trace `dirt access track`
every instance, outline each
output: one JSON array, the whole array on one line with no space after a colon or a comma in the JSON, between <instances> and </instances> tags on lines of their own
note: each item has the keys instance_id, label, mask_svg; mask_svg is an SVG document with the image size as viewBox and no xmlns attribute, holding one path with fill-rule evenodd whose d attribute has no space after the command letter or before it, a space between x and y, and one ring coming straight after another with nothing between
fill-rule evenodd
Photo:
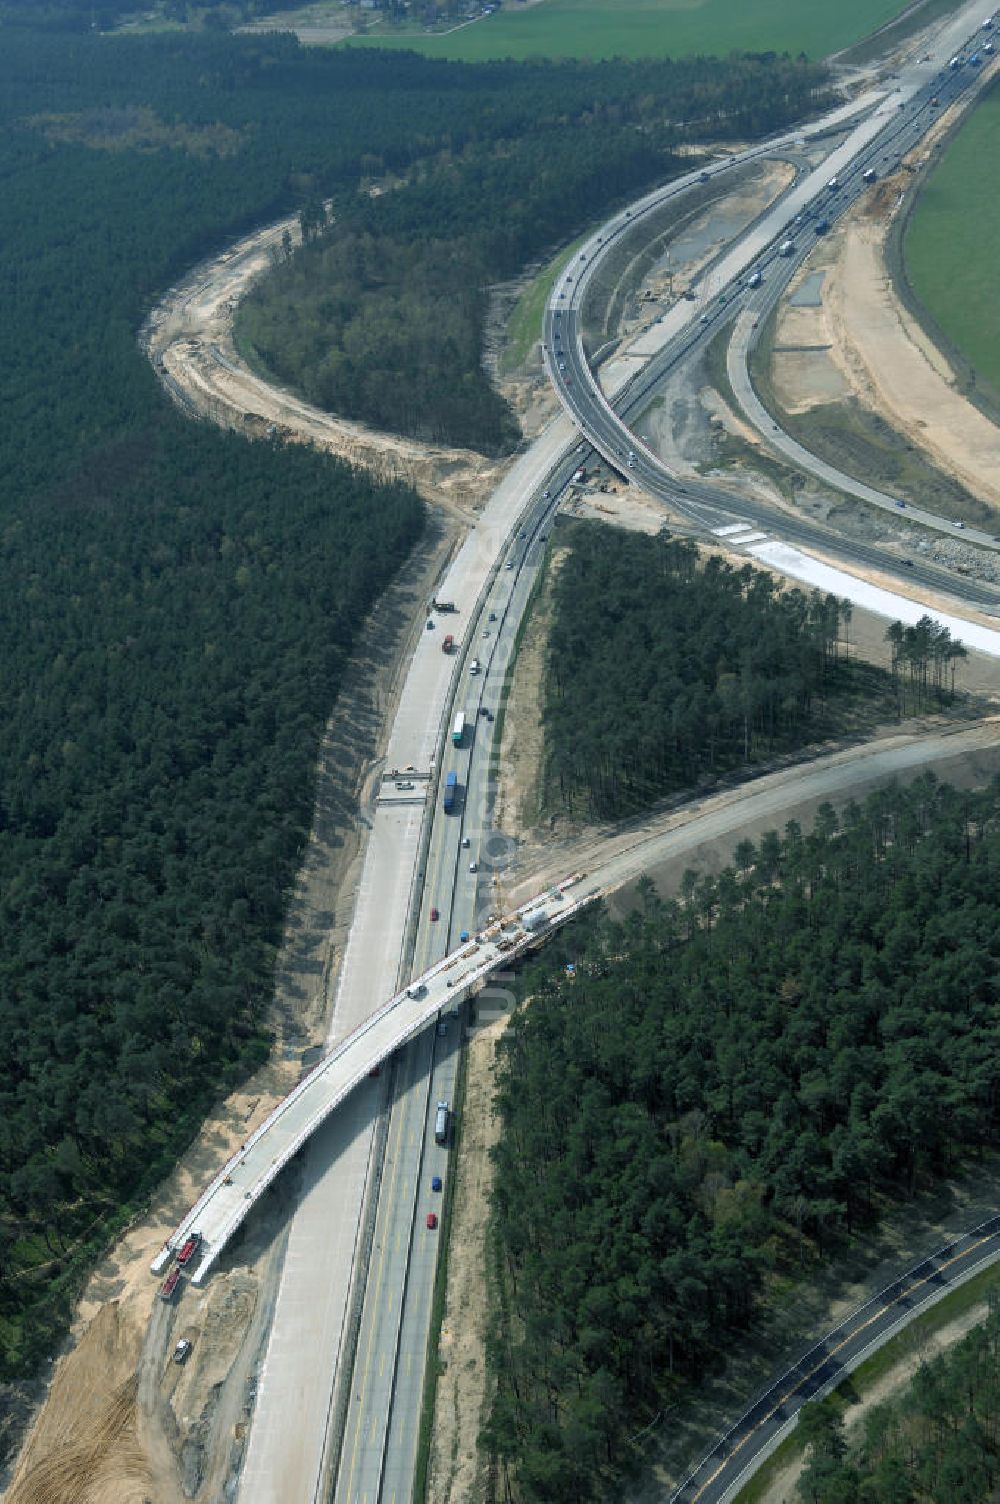
<instances>
[{"instance_id":1,"label":"dirt access track","mask_svg":"<svg viewBox=\"0 0 1000 1504\"><path fill-rule=\"evenodd\" d=\"M185 410L254 437L272 437L313 444L370 471L378 478L403 480L414 486L425 498L468 521L493 489L504 469L471 451L421 444L325 413L290 391L256 374L240 356L232 339L235 308L254 280L271 269L287 235L294 246L301 240L297 219L289 219L252 233L229 250L200 264L155 306L141 330L140 341L168 392Z\"/></svg>"}]
</instances>

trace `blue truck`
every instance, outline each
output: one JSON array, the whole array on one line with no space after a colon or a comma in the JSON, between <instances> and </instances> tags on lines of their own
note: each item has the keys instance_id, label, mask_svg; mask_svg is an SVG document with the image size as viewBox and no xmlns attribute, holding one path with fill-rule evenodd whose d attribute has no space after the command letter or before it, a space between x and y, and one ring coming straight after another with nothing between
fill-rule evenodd
<instances>
[{"instance_id":1,"label":"blue truck","mask_svg":"<svg viewBox=\"0 0 1000 1504\"><path fill-rule=\"evenodd\" d=\"M458 793L457 772L451 771L446 776L443 801L443 809L446 814L454 812L457 803Z\"/></svg>"}]
</instances>

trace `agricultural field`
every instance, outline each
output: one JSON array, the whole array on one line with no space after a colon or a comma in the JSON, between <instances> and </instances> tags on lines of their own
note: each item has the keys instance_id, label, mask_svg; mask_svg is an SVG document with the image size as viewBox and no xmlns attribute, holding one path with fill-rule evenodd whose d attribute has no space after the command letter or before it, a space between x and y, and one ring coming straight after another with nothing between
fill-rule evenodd
<instances>
[{"instance_id":1,"label":"agricultural field","mask_svg":"<svg viewBox=\"0 0 1000 1504\"><path fill-rule=\"evenodd\" d=\"M974 370L977 384L993 402L1000 402L1000 311L993 296L997 245L1000 240L1000 161L995 150L1000 133L1000 91L992 90L953 139L921 193L906 230L903 249L906 274L913 292L945 337Z\"/></svg>"},{"instance_id":2,"label":"agricultural field","mask_svg":"<svg viewBox=\"0 0 1000 1504\"><path fill-rule=\"evenodd\" d=\"M709 54L725 56L734 51L805 53L817 59L858 41L905 9L900 0L842 0L835 6L814 4L811 0L539 0L535 6L508 0L501 11L436 35L373 29L365 38L353 38L351 44L415 48L432 56L473 61L501 58L558 57L640 57Z\"/></svg>"}]
</instances>

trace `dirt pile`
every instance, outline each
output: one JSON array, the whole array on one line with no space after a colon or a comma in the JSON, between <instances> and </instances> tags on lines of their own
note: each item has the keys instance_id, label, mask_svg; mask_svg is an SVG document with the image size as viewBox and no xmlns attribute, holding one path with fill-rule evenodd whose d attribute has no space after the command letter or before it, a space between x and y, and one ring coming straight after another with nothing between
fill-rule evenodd
<instances>
[{"instance_id":1,"label":"dirt pile","mask_svg":"<svg viewBox=\"0 0 1000 1504\"><path fill-rule=\"evenodd\" d=\"M192 1356L183 1368L175 1368L164 1387L174 1380L168 1401L176 1431L175 1445L179 1451L184 1492L187 1497L219 1498L234 1445L240 1450L245 1433L244 1403L247 1386L237 1383L227 1390L227 1381L238 1371L245 1381L253 1355L245 1351L259 1297L259 1280L250 1270L239 1268L213 1281L201 1303L171 1332L171 1340L184 1337L192 1343Z\"/></svg>"}]
</instances>

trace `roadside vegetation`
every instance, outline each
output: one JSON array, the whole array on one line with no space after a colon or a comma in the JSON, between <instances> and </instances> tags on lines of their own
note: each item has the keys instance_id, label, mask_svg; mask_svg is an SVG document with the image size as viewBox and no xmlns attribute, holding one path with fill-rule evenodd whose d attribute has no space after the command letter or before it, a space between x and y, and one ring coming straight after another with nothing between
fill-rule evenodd
<instances>
[{"instance_id":1,"label":"roadside vegetation","mask_svg":"<svg viewBox=\"0 0 1000 1504\"><path fill-rule=\"evenodd\" d=\"M680 172L685 165L672 149L692 139L746 139L808 114L823 100L824 71L799 60L740 57L672 63L500 63L475 69L377 53L356 53L339 60L377 59L383 76L393 78L419 126L409 155L372 148L364 162L365 182L333 197L331 216L315 201L302 223L308 241L251 292L239 308L235 329L241 349L309 399L328 410L425 441L447 443L498 455L512 451L521 436L514 414L493 387L481 362L489 285L516 275L524 266L577 235L612 205Z\"/></svg>"},{"instance_id":2,"label":"roadside vegetation","mask_svg":"<svg viewBox=\"0 0 1000 1504\"><path fill-rule=\"evenodd\" d=\"M947 1500L951 1504L976 1504L994 1498L1000 1474L1000 1304L992 1298L988 1319L970 1332L952 1349L921 1365L905 1392L877 1407L865 1418L861 1442L848 1447L842 1407L831 1401L811 1404L801 1412L798 1430L810 1453L798 1486L799 1498L806 1504L915 1504L922 1500Z\"/></svg>"},{"instance_id":3,"label":"roadside vegetation","mask_svg":"<svg viewBox=\"0 0 1000 1504\"><path fill-rule=\"evenodd\" d=\"M85 33L97 30L108 31L124 22L149 30L191 28L218 34L263 15L292 9L300 0L153 0L152 4L138 0L0 0L0 22L64 33Z\"/></svg>"},{"instance_id":4,"label":"roadside vegetation","mask_svg":"<svg viewBox=\"0 0 1000 1504\"><path fill-rule=\"evenodd\" d=\"M663 902L647 882L640 890L641 907L620 923L597 911L563 931L520 978L521 998L499 1046L496 1105L501 1118L488 1265L492 1302L489 1358L496 1392L481 1440L496 1462L502 1496L520 1502L606 1498L617 1480L642 1462L644 1433L702 1378L718 1371L736 1334L748 1328L771 1291L801 1278L894 1200L947 1176L997 1134L995 976L1000 950L996 897L1000 866L1000 781L980 792L958 792L926 776L906 788L889 788L838 814L823 805L808 836L794 823L736 848L733 865L714 878L685 877L679 901Z\"/></svg>"},{"instance_id":5,"label":"roadside vegetation","mask_svg":"<svg viewBox=\"0 0 1000 1504\"><path fill-rule=\"evenodd\" d=\"M217 1098L265 1057L273 962L286 896L310 821L315 753L360 622L422 531L420 499L301 447L249 441L185 419L162 393L135 337L152 300L196 260L258 222L299 209L311 234L323 223L325 201L365 208L373 175L409 183L384 197L380 233L395 235L394 205L403 205L404 245L437 214L461 264L463 205L445 194L449 153L463 193L478 161L484 192L503 177L496 155L508 141L514 182L545 167L526 147L531 123L564 106L559 82L546 70L498 68L493 77L418 58L301 49L290 36L231 37L218 32L106 38L91 26L119 16L68 0L28 7L4 0L0 70L0 317L5 337L0 379L0 611L5 651L0 723L0 1061L0 1380L28 1373L52 1354L91 1263L174 1163ZM804 111L822 75L798 64L748 63L688 69L682 102L734 123L773 78L778 116ZM640 73L565 73L566 110L607 114ZM594 195L621 192L622 135L611 149L589 180ZM631 171L663 163L662 151L629 141ZM353 222L361 272L372 275L360 218ZM455 276L454 303L477 296Z\"/></svg>"},{"instance_id":6,"label":"roadside vegetation","mask_svg":"<svg viewBox=\"0 0 1000 1504\"><path fill-rule=\"evenodd\" d=\"M907 221L902 246L904 273L914 297L942 335L948 350L957 352L971 395L981 397L995 411L1000 408L1000 311L990 293L995 266L992 250L1000 237L1000 173L994 146L1000 126L1000 93L994 85L949 142L923 186Z\"/></svg>"},{"instance_id":7,"label":"roadside vegetation","mask_svg":"<svg viewBox=\"0 0 1000 1504\"><path fill-rule=\"evenodd\" d=\"M771 576L749 565L737 569L717 557L701 558L694 544L662 534L652 538L592 523L578 523L559 534L571 544L552 587L555 618L549 635L544 683L544 806L594 819L614 819L638 811L668 793L843 729L859 714L894 716L897 707L887 676L849 657L848 637L851 607L833 597L780 589Z\"/></svg>"}]
</instances>

